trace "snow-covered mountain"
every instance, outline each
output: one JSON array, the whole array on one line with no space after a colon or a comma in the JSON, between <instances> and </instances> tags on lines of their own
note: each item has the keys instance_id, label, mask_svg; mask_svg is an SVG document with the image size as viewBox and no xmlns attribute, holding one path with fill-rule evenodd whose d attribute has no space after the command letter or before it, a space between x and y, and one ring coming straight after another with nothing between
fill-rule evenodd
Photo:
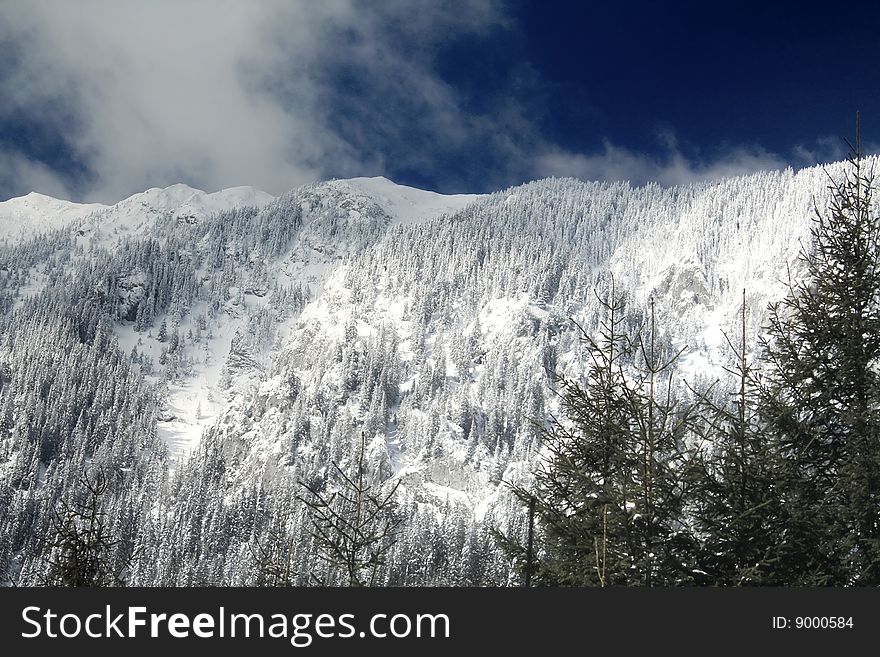
<instances>
[{"instance_id":1,"label":"snow-covered mountain","mask_svg":"<svg viewBox=\"0 0 880 657\"><path fill-rule=\"evenodd\" d=\"M104 208L102 204L80 204L57 199L36 192L32 192L24 196L13 198L0 202L0 239L13 241L68 226L78 219Z\"/></svg>"},{"instance_id":2,"label":"snow-covered mountain","mask_svg":"<svg viewBox=\"0 0 880 657\"><path fill-rule=\"evenodd\" d=\"M355 190L367 196L377 203L388 216L396 223L415 223L445 214L451 214L462 209L480 197L472 194L445 195L400 185L380 176L355 178L328 183Z\"/></svg>"},{"instance_id":3,"label":"snow-covered mountain","mask_svg":"<svg viewBox=\"0 0 880 657\"><path fill-rule=\"evenodd\" d=\"M177 221L192 223L197 223L218 212L238 207L254 207L261 208L273 200L271 195L251 187L236 187L222 190L210 194L183 184L177 184L166 188L153 188L134 195L110 206L104 206L84 216L77 226L80 231L115 241L119 240L130 234L149 234L153 228L156 220L170 217Z\"/></svg>"},{"instance_id":4,"label":"snow-covered mountain","mask_svg":"<svg viewBox=\"0 0 880 657\"><path fill-rule=\"evenodd\" d=\"M220 424L209 431L237 448L251 472L308 457L314 441L295 438L300 431L314 432L316 400L333 399L335 417L327 421L332 442L366 427L375 458L423 504L457 505L481 519L498 499L498 482L526 471L539 445L531 420L557 407L548 370L576 377L584 368L583 353L571 317L589 330L597 325L598 309L593 292L612 273L618 290L631 301L631 325L643 324L649 298L655 298L663 329L677 347L688 346L681 363L681 375L692 381L723 375L723 331L733 327L745 288L751 310L750 331L754 336L764 321L766 304L784 293L785 264L796 266L796 255L807 230L813 197L822 194L823 172L815 169L769 173L676 189L545 180L477 199L455 215L391 228L370 249L360 249L332 271L321 294L303 309L258 385L223 410ZM291 380L296 380L297 400L284 401Z\"/></svg>"},{"instance_id":5,"label":"snow-covered mountain","mask_svg":"<svg viewBox=\"0 0 880 657\"><path fill-rule=\"evenodd\" d=\"M557 408L553 375L579 376L586 357L574 322L593 332L600 318L594 290L606 291L612 276L616 293L626 296L628 326L644 324L649 300L654 298L662 332L673 347L687 347L678 373L693 384L721 376L727 355L722 334L733 325L746 289L751 337L760 332L768 302L781 298L788 265L798 275L796 255L810 226L813 203L824 204L827 178L822 169L763 173L675 188L548 179L485 195L448 196L398 185L382 177L336 180L299 187L277 198L244 186L210 194L181 185L145 191L111 206L87 207L39 197L41 208L59 208L21 216L17 245L0 250L1 294L10 334L52 324L53 310L81 299L75 342L103 340L125 357L114 365L128 384L88 398L112 407L139 399L152 412L138 438L111 423L106 409L53 433L38 423L53 413L22 414L27 397L36 366L13 366L0 398L0 415L16 429L0 440L0 479L18 477L27 469L16 456L26 435L93 435L78 464L92 458L113 467L116 452L100 445L139 443L124 454L150 454L151 465L132 478L120 503L151 508L139 526L152 557L139 565L133 579L139 583L251 582L248 542L269 529L268 518L284 517L284 530L304 537L295 557L303 574L316 567L297 494L299 481L326 482L331 461L350 465L362 437L367 441L371 473L401 482L397 493L409 521L385 577L389 582L480 583L504 581L507 565L491 553L490 527L521 528L521 511L498 481L524 481L540 451L537 422ZM71 446L38 455L44 485L29 492L45 505L66 490L52 466ZM0 366L23 358L9 340L0 344ZM62 228L53 241L26 239L46 227ZM175 532L194 537L184 548L165 536ZM116 468L139 473L134 455ZM231 523L220 540L209 533L222 522ZM425 565L445 554L447 567ZM25 206L23 199L12 199L0 208ZM27 572L26 550L15 564Z\"/></svg>"}]
</instances>

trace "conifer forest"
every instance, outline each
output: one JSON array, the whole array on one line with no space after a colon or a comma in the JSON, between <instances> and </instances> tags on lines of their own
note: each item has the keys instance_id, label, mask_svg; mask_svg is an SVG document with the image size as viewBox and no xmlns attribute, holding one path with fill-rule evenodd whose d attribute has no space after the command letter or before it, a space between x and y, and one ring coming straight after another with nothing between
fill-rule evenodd
<instances>
[{"instance_id":1,"label":"conifer forest","mask_svg":"<svg viewBox=\"0 0 880 657\"><path fill-rule=\"evenodd\" d=\"M7 586L609 586L880 585L880 207L875 197L877 158L862 156L858 142L846 161L821 167L766 172L669 187L548 178L481 196L441 196L378 179L333 180L296 188L276 198L244 188L220 197L177 185L65 216L31 198L42 221L4 232L0 249L0 577Z\"/></svg>"}]
</instances>

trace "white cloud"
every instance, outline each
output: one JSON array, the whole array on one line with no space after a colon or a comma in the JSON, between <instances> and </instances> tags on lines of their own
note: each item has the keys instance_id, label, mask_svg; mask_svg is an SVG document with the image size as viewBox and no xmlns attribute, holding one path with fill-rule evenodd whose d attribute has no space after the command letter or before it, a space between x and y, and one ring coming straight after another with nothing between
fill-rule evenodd
<instances>
[{"instance_id":1,"label":"white cloud","mask_svg":"<svg viewBox=\"0 0 880 657\"><path fill-rule=\"evenodd\" d=\"M504 0L450 0L446 2L399 0L370 3L357 0L153 0L144 3L112 0L30 0L26 2L0 2L0 54L12 53L0 74L0 121L31 123L45 140L56 134L62 146L32 148L0 152L0 194L36 191L77 200L110 202L146 188L183 182L208 190L248 183L276 194L302 183L331 176L379 175L394 170L423 171L427 179L445 178L450 191L482 191L532 177L570 175L586 179L652 181L670 185L838 158L833 141L818 140L784 158L757 147L738 147L704 160L684 157L671 134L660 134L662 155L648 156L607 142L599 153L578 153L545 141L527 114L531 92L543 84L525 64L522 77L472 111L437 72L436 52L457 39L479 37L511 27L501 9ZM483 190L456 188L482 180ZM53 148L64 156L53 159Z\"/></svg>"},{"instance_id":2,"label":"white cloud","mask_svg":"<svg viewBox=\"0 0 880 657\"><path fill-rule=\"evenodd\" d=\"M617 181L629 181L634 184L642 184L653 181L665 186L671 186L746 174L761 170L784 169L788 164L785 160L760 148L734 148L713 159L701 161L686 158L679 150L673 137L666 133L660 136L665 146L665 153L659 157L650 156L605 142L601 152L589 155L557 149L550 149L536 158L535 173L539 176L570 176L586 180Z\"/></svg>"},{"instance_id":3,"label":"white cloud","mask_svg":"<svg viewBox=\"0 0 880 657\"><path fill-rule=\"evenodd\" d=\"M249 183L275 193L329 174L348 175L384 172L385 152L368 152L351 138L354 130L399 131L401 127L380 124L393 119L396 105L407 102L427 128L452 140L461 140L474 128L458 106L455 95L431 70L430 48L455 34L479 32L501 20L492 3L475 0L457 3L453 9L435 3L389 2L378 5L350 0L248 1L166 0L134 3L96 0L72 2L32 0L27 3L0 3L0 40L12 44L16 62L0 80L4 102L0 114L36 119L62 133L66 151L92 175L77 190L87 200L110 201L153 185L165 185L180 181L208 189ZM337 103L345 92L333 78L333 62L355 64L383 96L370 113L377 124L346 125L329 121L328 103ZM62 172L52 172L40 162L24 162L22 153L5 154L3 167L13 170L5 179L46 191L69 190ZM403 50L406 44L418 46L416 52Z\"/></svg>"}]
</instances>

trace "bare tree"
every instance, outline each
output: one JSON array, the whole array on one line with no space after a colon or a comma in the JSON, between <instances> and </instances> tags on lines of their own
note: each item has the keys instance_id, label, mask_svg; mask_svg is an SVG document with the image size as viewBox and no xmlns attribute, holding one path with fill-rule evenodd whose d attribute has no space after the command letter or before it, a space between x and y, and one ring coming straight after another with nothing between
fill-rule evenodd
<instances>
[{"instance_id":1,"label":"bare tree","mask_svg":"<svg viewBox=\"0 0 880 657\"><path fill-rule=\"evenodd\" d=\"M46 586L94 587L125 586L124 575L134 558L133 552L120 559L113 556L120 541L112 536L105 523L106 514L101 508L102 499L107 490L108 480L100 469L94 477L84 474L79 483L85 490L84 500L71 502L62 499L53 513L52 522L54 534L45 582Z\"/></svg>"},{"instance_id":2,"label":"bare tree","mask_svg":"<svg viewBox=\"0 0 880 657\"><path fill-rule=\"evenodd\" d=\"M255 536L250 548L254 560L257 566L258 579L257 586L280 587L294 587L297 574L292 567L294 552L294 536L285 530L286 522L282 522L269 528L262 540Z\"/></svg>"},{"instance_id":3,"label":"bare tree","mask_svg":"<svg viewBox=\"0 0 880 657\"><path fill-rule=\"evenodd\" d=\"M356 474L352 477L345 473L334 460L332 466L338 489L328 494L315 486L301 482L310 495L300 498L308 507L312 516L312 534L317 544L321 558L334 566L343 570L349 586L376 586L378 573L389 551L396 541L396 531L402 520L397 511L394 499L399 485L399 480L390 486L368 481L365 475L365 437L362 432Z\"/></svg>"}]
</instances>

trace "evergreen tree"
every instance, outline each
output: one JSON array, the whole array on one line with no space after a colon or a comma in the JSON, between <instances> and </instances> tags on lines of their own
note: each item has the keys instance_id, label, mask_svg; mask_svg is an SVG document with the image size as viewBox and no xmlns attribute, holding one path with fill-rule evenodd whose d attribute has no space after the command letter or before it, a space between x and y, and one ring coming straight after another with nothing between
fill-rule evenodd
<instances>
[{"instance_id":1,"label":"evergreen tree","mask_svg":"<svg viewBox=\"0 0 880 657\"><path fill-rule=\"evenodd\" d=\"M256 586L281 587L289 587L294 586L297 574L293 569L295 535L288 530L286 520L268 528L263 538L254 537L251 546L251 553L257 568Z\"/></svg>"},{"instance_id":2,"label":"evergreen tree","mask_svg":"<svg viewBox=\"0 0 880 657\"><path fill-rule=\"evenodd\" d=\"M873 201L874 173L863 165L859 131L848 158L848 168L840 179L830 181L830 202L826 211L816 210L811 232L812 244L800 254L807 274L802 282L790 283L788 297L773 306L763 346L769 377L761 411L778 441L785 465L782 494L789 519L784 537L777 549L777 567L791 584L880 584L880 406L878 402L878 363L880 359L880 268L878 264L880 241L880 219Z\"/></svg>"},{"instance_id":3,"label":"evergreen tree","mask_svg":"<svg viewBox=\"0 0 880 657\"><path fill-rule=\"evenodd\" d=\"M735 361L725 368L735 386L732 403L727 400L717 402L703 395L702 443L687 469L694 485L689 506L702 541L698 568L706 574L707 583L732 586L785 584L777 575L774 560L777 537L784 531L785 519L778 483L781 478L779 454L760 416L760 378L748 354L746 297L744 290L739 341L734 342L725 332L726 341Z\"/></svg>"},{"instance_id":4,"label":"evergreen tree","mask_svg":"<svg viewBox=\"0 0 880 657\"><path fill-rule=\"evenodd\" d=\"M680 406L673 397L670 368L679 354L666 358L655 328L652 303L648 340L630 339L626 333L623 300L615 296L613 286L608 299L598 299L605 313L597 339L582 331L590 362L584 383L560 378L562 420L553 420L541 433L547 455L536 468L533 490L513 485L514 492L525 504L534 505L540 545L535 561L528 560L527 549L514 540L496 533L503 549L537 585L659 585L682 584L692 580L696 545L684 522L684 440L693 409Z\"/></svg>"}]
</instances>

